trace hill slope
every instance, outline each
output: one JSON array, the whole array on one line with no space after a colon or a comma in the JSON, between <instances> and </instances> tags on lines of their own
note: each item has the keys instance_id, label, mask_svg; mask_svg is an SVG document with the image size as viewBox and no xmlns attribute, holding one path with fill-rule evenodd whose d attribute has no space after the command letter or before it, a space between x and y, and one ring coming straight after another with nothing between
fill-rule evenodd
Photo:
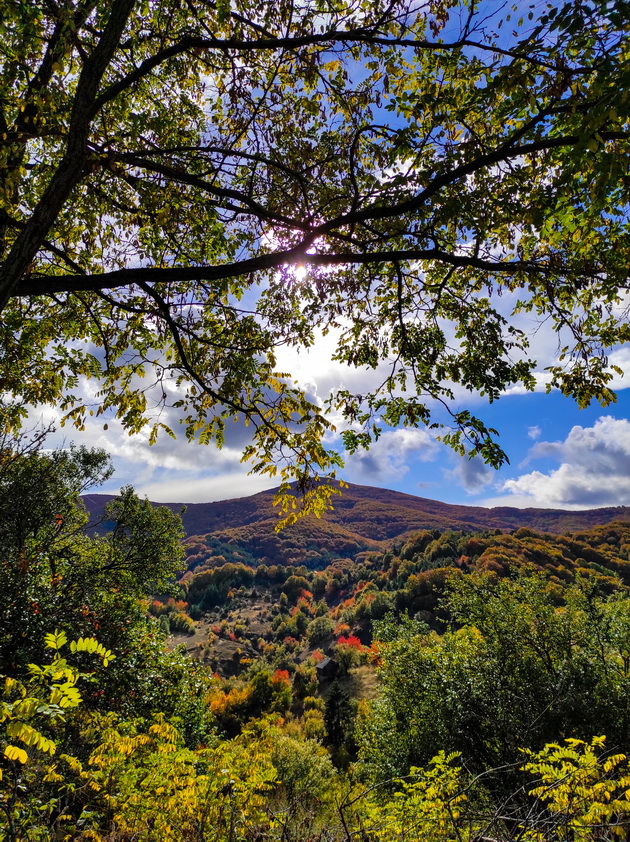
<instances>
[{"instance_id":1,"label":"hill slope","mask_svg":"<svg viewBox=\"0 0 630 842\"><path fill-rule=\"evenodd\" d=\"M322 568L336 558L355 558L362 552L386 547L395 539L404 540L409 534L422 529L450 529L473 530L496 529L507 531L525 526L541 531L559 534L620 520L630 521L630 507L613 507L576 511L543 509L487 508L448 504L399 492L366 486L350 485L335 502L335 508L321 519L306 518L278 534L273 531L279 515L273 505L275 490L262 492L248 497L208 503L189 503L183 515L184 530L189 544L188 555L191 568L226 561L241 561L252 564L303 564L312 568ZM83 499L93 521L101 519L111 495L85 495ZM180 510L183 504L167 504L172 510Z\"/></svg>"}]
</instances>

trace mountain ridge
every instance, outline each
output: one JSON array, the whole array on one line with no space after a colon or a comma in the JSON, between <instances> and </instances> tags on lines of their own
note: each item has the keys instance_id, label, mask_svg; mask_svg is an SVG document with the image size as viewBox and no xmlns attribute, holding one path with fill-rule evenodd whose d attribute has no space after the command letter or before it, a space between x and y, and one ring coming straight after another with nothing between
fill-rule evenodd
<instances>
[{"instance_id":1,"label":"mountain ridge","mask_svg":"<svg viewBox=\"0 0 630 842\"><path fill-rule=\"evenodd\" d=\"M426 529L454 529L467 531L492 530L510 531L523 527L556 534L579 530L617 520L630 521L630 507L609 507L581 510L500 507L490 508L446 503L388 489L350 484L334 501L334 508L318 519L311 516L301 519L293 526L275 533L278 511L273 505L276 489L259 492L250 496L206 503L188 503L182 516L190 569L230 561L258 564L304 564L312 568L324 566L336 558L354 559L362 552L386 549L395 541L405 541L411 534ZM105 504L116 495L88 494L82 497L92 522L104 517ZM173 510L181 511L182 503L163 503Z\"/></svg>"}]
</instances>

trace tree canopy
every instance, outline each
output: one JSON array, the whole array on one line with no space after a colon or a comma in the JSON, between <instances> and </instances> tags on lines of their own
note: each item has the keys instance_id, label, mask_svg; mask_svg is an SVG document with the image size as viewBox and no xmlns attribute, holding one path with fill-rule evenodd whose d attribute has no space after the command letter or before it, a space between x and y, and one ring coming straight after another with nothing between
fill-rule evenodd
<instances>
[{"instance_id":1,"label":"tree canopy","mask_svg":"<svg viewBox=\"0 0 630 842\"><path fill-rule=\"evenodd\" d=\"M394 624L392 616L374 625L381 662L382 693L362 723L362 758L371 775L382 780L406 772L410 764L424 763L441 749L460 751L471 769L482 766L509 768L525 744L538 748L548 741L605 732L616 746L624 743L630 712L628 704L628 599L622 592L603 598L595 581L582 577L562 592L539 571L530 568L501 579L492 574L450 577L444 605L456 625L440 636L410 618Z\"/></svg>"},{"instance_id":2,"label":"tree canopy","mask_svg":"<svg viewBox=\"0 0 630 842\"><path fill-rule=\"evenodd\" d=\"M78 495L107 478L112 473L108 457L103 451L76 448L44 454L36 450L16 456L0 473L0 576L5 599L0 610L0 670L22 669L29 658L41 655L45 632L68 625L75 634L90 634L97 628L105 642L118 646L134 630L128 620L145 617L139 600L157 591L169 588L183 561L181 517L165 507L153 508L147 500L140 500L129 486L106 507L106 518L111 531L100 537L89 534L88 517ZM16 642L16 628L22 630Z\"/></svg>"},{"instance_id":3,"label":"tree canopy","mask_svg":"<svg viewBox=\"0 0 630 842\"><path fill-rule=\"evenodd\" d=\"M130 431L165 426L159 412L166 404L178 407L186 435L221 444L227 419L251 422L254 442L244 450L256 470L301 480L333 471L340 458L321 444L328 427L327 408L345 416L347 449L368 445L379 424L435 424L432 407L441 402L453 413L446 441L497 466L504 457L491 429L469 412L451 409L453 383L494 400L510 385L535 386L527 336L509 320L524 310L558 330L559 355L547 382L583 404L614 399L607 351L629 337L624 307L629 247L628 218L628 2L603 0L517 4L510 13L470 0L310 0L306 2L226 0L65 0L34 3L0 2L0 379L3 393L31 403L56 403L79 428L89 410L80 388L82 377L98 381L96 414L114 411ZM374 388L364 395L339 390L324 407L309 397L275 362L278 346L309 347L320 331L338 334L337 360L374 370Z\"/></svg>"}]
</instances>

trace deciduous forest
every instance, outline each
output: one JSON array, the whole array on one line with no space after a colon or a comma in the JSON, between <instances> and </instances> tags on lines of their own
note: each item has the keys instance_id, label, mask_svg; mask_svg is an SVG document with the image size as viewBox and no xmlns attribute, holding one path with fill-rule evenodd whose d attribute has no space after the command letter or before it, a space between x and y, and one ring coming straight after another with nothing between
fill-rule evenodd
<instances>
[{"instance_id":1,"label":"deciduous forest","mask_svg":"<svg viewBox=\"0 0 630 842\"><path fill-rule=\"evenodd\" d=\"M493 0L321 0L258 2L247 0L0 0L0 839L219 842L589 842L627 838L630 821L630 523L623 520L557 534L521 529L426 528L356 546L338 529L339 545L321 540L314 525L335 499L342 460L326 436L339 423L347 454L369 446L386 427L427 427L457 451L498 466L507 458L492 428L453 400L455 388L495 402L508 388L535 389L536 360L516 319L525 313L554 330L559 353L544 382L582 405L614 402L609 353L628 339L629 4L623 0L499 4ZM126 486L95 524L80 499L112 475L107 453L81 446L48 447L46 429L32 425L32 407L54 406L69 427L116 418L130 434L176 435L221 448L232 421L252 431L242 454L253 472L277 478L285 530L303 514L304 558L271 559L275 544L257 555L256 536L236 547L229 535L186 544L179 513L152 505ZM322 334L336 337L335 360L374 372L369 392L338 389L321 402L277 364L282 349L310 348ZM180 431L163 421L166 408L178 410Z\"/></svg>"},{"instance_id":2,"label":"deciduous forest","mask_svg":"<svg viewBox=\"0 0 630 842\"><path fill-rule=\"evenodd\" d=\"M630 670L630 521L618 521L565 535L544 534L524 527L512 532L424 529L390 545L390 549L309 568L302 565L229 562L219 554L185 567L180 516L165 507L153 507L128 488L107 507L107 530L94 530L78 495L106 477L111 465L105 453L78 448L47 453L23 436L21 452L4 447L0 476L3 602L0 611L0 655L3 674L0 827L5 839L290 840L551 840L624 838L630 817L628 749ZM29 499L29 507L15 507L15 499Z\"/></svg>"}]
</instances>

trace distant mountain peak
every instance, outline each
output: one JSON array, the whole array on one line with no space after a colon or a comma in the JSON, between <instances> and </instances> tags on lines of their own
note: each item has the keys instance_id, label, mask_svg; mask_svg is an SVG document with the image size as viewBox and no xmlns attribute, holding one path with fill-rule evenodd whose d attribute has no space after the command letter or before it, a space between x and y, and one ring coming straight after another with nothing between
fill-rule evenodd
<instances>
[{"instance_id":1,"label":"distant mountain peak","mask_svg":"<svg viewBox=\"0 0 630 842\"><path fill-rule=\"evenodd\" d=\"M214 557L254 564L300 564L319 569L335 558L356 558L359 553L385 548L394 541L404 541L409 535L424 529L477 531L491 529L509 531L524 527L557 534L583 529L617 520L630 520L630 507L613 507L576 511L550 509L498 507L494 508L449 504L388 489L350 484L334 501L334 509L319 519L308 517L278 534L273 531L279 516L272 503L277 490L267 490L245 497L213 502L187 504L183 519L191 568ZM112 495L90 494L82 498L93 522L102 520L106 503L113 499ZM183 503L167 503L169 508L180 512Z\"/></svg>"}]
</instances>

